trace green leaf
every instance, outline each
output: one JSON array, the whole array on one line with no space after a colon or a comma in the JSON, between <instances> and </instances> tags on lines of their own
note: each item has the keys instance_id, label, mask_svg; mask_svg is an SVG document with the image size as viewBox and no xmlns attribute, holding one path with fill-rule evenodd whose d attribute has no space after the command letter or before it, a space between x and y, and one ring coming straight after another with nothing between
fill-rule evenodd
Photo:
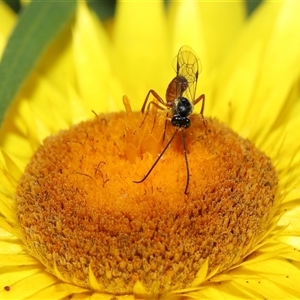
<instances>
[{"instance_id":1,"label":"green leaf","mask_svg":"<svg viewBox=\"0 0 300 300\"><path fill-rule=\"evenodd\" d=\"M0 64L0 124L2 123L6 110L10 103L14 98L32 69L34 68L47 46L55 37L59 32L71 19L75 12L77 0L61 1L53 1L32 1L22 12L15 29L9 39Z\"/></svg>"}]
</instances>

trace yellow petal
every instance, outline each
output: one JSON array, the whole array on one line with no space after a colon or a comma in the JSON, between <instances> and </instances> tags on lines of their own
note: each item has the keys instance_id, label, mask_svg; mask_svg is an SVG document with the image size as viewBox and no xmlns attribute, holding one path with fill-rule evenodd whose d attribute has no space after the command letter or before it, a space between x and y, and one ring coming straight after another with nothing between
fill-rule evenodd
<instances>
[{"instance_id":1,"label":"yellow petal","mask_svg":"<svg viewBox=\"0 0 300 300\"><path fill-rule=\"evenodd\" d=\"M204 70L207 70L208 54L206 51L205 42L205 36L203 25L201 21L199 7L196 1L188 0L187 1L183 1L171 3L170 12L171 32L173 41L172 47L172 51L177 51L181 46L186 45L191 46L201 59Z\"/></svg>"},{"instance_id":2,"label":"yellow petal","mask_svg":"<svg viewBox=\"0 0 300 300\"><path fill-rule=\"evenodd\" d=\"M36 265L40 263L35 259L27 254L16 254L15 253L13 261L11 258L11 254L6 254L8 255L2 254L0 254L0 265L11 266L25 265L23 266L32 265Z\"/></svg>"},{"instance_id":3,"label":"yellow petal","mask_svg":"<svg viewBox=\"0 0 300 300\"><path fill-rule=\"evenodd\" d=\"M120 1L117 7L116 20L113 37L115 52L115 56L113 60L114 67L128 95L132 102L132 108L135 110L140 110L144 99L147 93L150 89L154 89L163 96L167 85L174 75L172 68L172 59L178 50L170 56L168 38L166 32L166 22L164 16L164 9L162 1L140 1L132 2ZM172 73L171 77L167 75Z\"/></svg>"},{"instance_id":4,"label":"yellow petal","mask_svg":"<svg viewBox=\"0 0 300 300\"><path fill-rule=\"evenodd\" d=\"M198 1L186 0L188 1L170 2L170 16L173 51L186 44L192 47L198 53L203 65L203 74L207 74L211 68L222 60L231 46L236 36L240 31L246 15L244 2L240 1L229 2L227 1Z\"/></svg>"},{"instance_id":5,"label":"yellow petal","mask_svg":"<svg viewBox=\"0 0 300 300\"><path fill-rule=\"evenodd\" d=\"M30 266L13 266L3 272L0 273L0 283L2 287L6 286L10 286L16 283L16 282L20 281L37 273L37 269L33 268ZM2 288L0 291L0 295L1 299L8 299L9 292L5 292ZM23 299L21 298L23 297L19 298L17 299Z\"/></svg>"},{"instance_id":6,"label":"yellow petal","mask_svg":"<svg viewBox=\"0 0 300 300\"><path fill-rule=\"evenodd\" d=\"M295 12L299 9L299 2L291 1L285 2L265 2L249 22L248 27L244 32L236 46L233 50L220 78L217 95L215 99L221 102L216 113L221 116L226 120L227 114L223 113L230 109L229 103L234 109L232 112L232 125L244 135L255 139L258 134L262 137L264 133L269 131L283 107L291 88L292 83L295 81L298 75L298 69L293 66L300 64L299 45L293 41L299 40L299 31L295 28L299 27L299 18ZM259 118L264 126L258 125L257 118ZM286 38L293 35L293 39Z\"/></svg>"},{"instance_id":7,"label":"yellow petal","mask_svg":"<svg viewBox=\"0 0 300 300\"><path fill-rule=\"evenodd\" d=\"M14 237L8 236L8 233L4 232L1 228L0 230L0 234L1 238L0 245L0 255L5 254L19 254L23 249L23 247L20 241Z\"/></svg>"},{"instance_id":8,"label":"yellow petal","mask_svg":"<svg viewBox=\"0 0 300 300\"><path fill-rule=\"evenodd\" d=\"M44 272L38 272L30 276L24 278L10 285L10 290L9 292L1 290L0 293L0 297L3 299L23 299L31 296L34 295L37 288L37 283L38 285L38 289L42 290L42 289L52 285L53 284L58 280L53 276Z\"/></svg>"},{"instance_id":9,"label":"yellow petal","mask_svg":"<svg viewBox=\"0 0 300 300\"><path fill-rule=\"evenodd\" d=\"M50 294L52 299L60 299L67 298L71 295L75 293L82 293L86 291L85 289L72 285L65 283L57 283L59 284L55 284L45 287L47 288L42 289L38 292L33 294L34 295L30 295L29 299L49 299Z\"/></svg>"},{"instance_id":10,"label":"yellow petal","mask_svg":"<svg viewBox=\"0 0 300 300\"><path fill-rule=\"evenodd\" d=\"M116 100L109 84L112 73L110 62L111 58L111 54L109 49L109 45L105 31L97 19L89 10L84 2L79 2L77 16L77 21L73 32L74 38L73 50L80 95L84 100L86 106L91 110L99 111L115 110L117 106L117 100L121 103L121 98ZM110 98L110 102L106 100Z\"/></svg>"},{"instance_id":11,"label":"yellow petal","mask_svg":"<svg viewBox=\"0 0 300 300\"><path fill-rule=\"evenodd\" d=\"M203 27L205 43L202 47L205 47L208 59L207 65L209 71L211 67L214 67L221 62L230 50L242 29L246 18L245 1L204 1L206 0L197 2L199 9L201 22ZM193 28L189 28L190 31L193 31Z\"/></svg>"},{"instance_id":12,"label":"yellow petal","mask_svg":"<svg viewBox=\"0 0 300 300\"><path fill-rule=\"evenodd\" d=\"M300 250L299 227L299 163L300 153L298 144L300 123L299 116L300 101L298 85L299 67L299 22L298 18L299 4L295 1L265 3L243 29L244 16L241 2L225 3L187 1L175 4L171 1L170 26L168 31L163 6L162 2L120 3L117 12L118 16L110 42L101 25L84 4L80 2L76 24L73 31L74 41L65 38L68 34L62 33L46 52L11 110L11 123L4 125L1 130L1 144L6 150L0 158L1 169L0 174L1 189L0 198L0 226L11 232L15 231L15 213L13 199L16 181L32 153L45 136L92 116L91 111L114 110L121 108L121 95L126 91L134 101L133 107L139 110L149 89L154 88L163 98L167 84L175 75L171 66L173 58L182 44L188 44L195 49L203 64L204 71L201 78L207 98L206 113L211 112L221 119L229 122L244 135L252 138L274 161L280 177L280 197L284 200L278 211L283 212L277 227L272 233L268 232L260 245L252 249L253 253L235 269L222 275L213 277L203 285L199 286L206 274L206 269L200 270L192 288L186 289L185 296L192 299L213 298L243 299L248 298L300 298L298 285L300 262L298 250L291 250L290 245ZM18 238L0 237L0 261L8 266L0 277L1 286L10 286L10 291L0 290L0 299L15 299L27 297L32 299L63 298L73 294L73 299L111 299L113 295L104 295L63 283L36 265L36 260L26 255ZM218 64L232 45L231 54L219 73ZM145 295L143 288L136 285L135 296ZM240 30L244 31L236 45L234 41ZM179 292L171 295L172 299L181 299ZM49 60L51 53L55 53L55 60ZM116 298L133 299L132 295ZM2 21L1 8L4 3L0 2L0 18ZM178 19L172 19L176 15Z\"/></svg>"}]
</instances>

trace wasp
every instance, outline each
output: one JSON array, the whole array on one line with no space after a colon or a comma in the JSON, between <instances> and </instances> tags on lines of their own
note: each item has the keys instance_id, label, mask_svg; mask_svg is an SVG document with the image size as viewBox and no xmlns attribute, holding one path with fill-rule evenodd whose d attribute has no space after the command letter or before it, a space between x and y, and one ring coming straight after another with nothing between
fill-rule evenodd
<instances>
[{"instance_id":1,"label":"wasp","mask_svg":"<svg viewBox=\"0 0 300 300\"><path fill-rule=\"evenodd\" d=\"M144 120L148 114L151 106L153 106L160 110L166 110L166 122L169 120L176 129L170 139L167 143L165 147L142 180L138 181L132 181L135 183L141 183L145 181L161 158L164 154L178 132L179 130L181 132L182 142L187 174L186 184L184 193L188 195L188 190L190 173L188 160L184 133L185 129L189 128L191 124L190 116L192 113L195 105L202 100L202 104L200 112L204 125L206 125L203 115L205 103L205 95L203 94L196 98L196 92L198 77L201 71L201 64L191 48L187 46L184 46L180 48L175 60L175 67L176 75L169 84L166 91L166 100L162 99L157 92L152 89L149 91L144 101L141 112L146 114ZM158 101L148 101L150 96L151 95ZM164 140L167 122L165 123Z\"/></svg>"}]
</instances>

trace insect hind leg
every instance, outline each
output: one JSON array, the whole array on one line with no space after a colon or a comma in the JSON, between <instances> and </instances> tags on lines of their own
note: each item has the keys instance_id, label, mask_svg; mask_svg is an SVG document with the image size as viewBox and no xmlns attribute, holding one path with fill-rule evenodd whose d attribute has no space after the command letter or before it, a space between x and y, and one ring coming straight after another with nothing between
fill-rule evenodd
<instances>
[{"instance_id":1,"label":"insect hind leg","mask_svg":"<svg viewBox=\"0 0 300 300\"><path fill-rule=\"evenodd\" d=\"M206 129L207 127L207 122L205 118L204 117L203 112L204 114L205 100L205 94L200 95L197 99L196 98L193 102L193 105L195 105L201 101L202 101L202 105L201 107L200 114L202 118L202 121Z\"/></svg>"}]
</instances>

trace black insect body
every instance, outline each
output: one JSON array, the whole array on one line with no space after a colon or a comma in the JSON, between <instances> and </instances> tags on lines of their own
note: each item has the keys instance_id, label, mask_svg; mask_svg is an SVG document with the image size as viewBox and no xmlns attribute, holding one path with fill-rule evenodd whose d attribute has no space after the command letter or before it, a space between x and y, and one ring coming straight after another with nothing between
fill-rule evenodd
<instances>
[{"instance_id":1,"label":"black insect body","mask_svg":"<svg viewBox=\"0 0 300 300\"><path fill-rule=\"evenodd\" d=\"M193 110L193 106L192 105L187 98L182 97L178 97L178 99L174 101L174 103L172 109L172 113L173 117L171 118L171 122L173 126L182 128L186 128L190 127L191 123L189 117Z\"/></svg>"}]
</instances>

